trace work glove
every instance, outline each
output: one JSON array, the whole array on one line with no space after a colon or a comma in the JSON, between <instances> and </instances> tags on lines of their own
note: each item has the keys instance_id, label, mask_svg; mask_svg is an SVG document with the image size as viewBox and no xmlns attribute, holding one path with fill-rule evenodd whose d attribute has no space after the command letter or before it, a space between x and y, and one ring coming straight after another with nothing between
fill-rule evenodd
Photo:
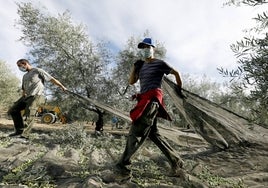
<instances>
[{"instance_id":1,"label":"work glove","mask_svg":"<svg viewBox=\"0 0 268 188\"><path fill-rule=\"evenodd\" d=\"M177 86L175 89L176 92L178 96L182 99L186 99L187 98L182 92L182 91L181 87Z\"/></svg>"},{"instance_id":2,"label":"work glove","mask_svg":"<svg viewBox=\"0 0 268 188\"><path fill-rule=\"evenodd\" d=\"M141 60L137 60L134 64L135 69L135 73L138 73L140 70L144 63L145 62Z\"/></svg>"}]
</instances>

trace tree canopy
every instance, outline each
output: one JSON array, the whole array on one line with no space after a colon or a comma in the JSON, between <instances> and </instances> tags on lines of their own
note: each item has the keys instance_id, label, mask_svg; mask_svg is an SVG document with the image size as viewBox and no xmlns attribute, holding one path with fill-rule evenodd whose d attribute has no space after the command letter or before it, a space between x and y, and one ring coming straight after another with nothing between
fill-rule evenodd
<instances>
[{"instance_id":1,"label":"tree canopy","mask_svg":"<svg viewBox=\"0 0 268 188\"><path fill-rule=\"evenodd\" d=\"M94 43L87 34L85 25L80 24L76 24L72 22L70 13L67 11L55 17L46 12L42 9L34 7L31 3L18 3L18 13L20 17L17 24L21 29L23 34L20 39L24 44L30 47L29 55L33 64L44 69L59 80L70 90L79 94L125 110L130 110L131 103L129 97L138 89L135 87L129 87L128 82L128 78L130 70L135 61L141 57L140 51L138 50L136 44L142 39L131 37L128 41L125 47L116 55L111 53L105 42ZM73 99L67 100L68 96L64 95L58 90L51 88L49 90L57 102L64 101L65 109L69 111L79 116L86 116L86 114L82 115L86 108L96 112L96 108L84 104L78 103ZM160 43L156 53L159 57L164 56L166 50ZM143 35L148 36L148 31Z\"/></svg>"},{"instance_id":2,"label":"tree canopy","mask_svg":"<svg viewBox=\"0 0 268 188\"><path fill-rule=\"evenodd\" d=\"M26 45L30 47L29 54L31 58L31 63L45 70L60 81L70 90L85 96L98 99L99 100L107 100L106 95L110 89L106 87L109 82L107 75L108 67L111 61L111 57L104 43L99 43L95 44L93 41L89 40L89 36L85 32L86 28L84 25L72 23L70 13L67 11L54 17L42 10L35 7L30 3L19 3L18 6L18 13L20 17L17 23L21 28L23 34L20 40ZM75 101L66 99L67 95L64 95L54 88L50 87L50 92L60 101L65 101L64 105L68 108L76 106ZM74 111L78 109L74 107Z\"/></svg>"},{"instance_id":3,"label":"tree canopy","mask_svg":"<svg viewBox=\"0 0 268 188\"><path fill-rule=\"evenodd\" d=\"M43 9L37 8L30 3L18 3L18 13L20 17L17 24L21 29L23 34L20 39L25 45L30 47L29 56L31 63L44 69L59 80L70 90L76 93L83 95L124 110L129 111L132 104L129 99L133 93L137 92L139 86L129 86L128 81L128 77L132 64L142 56L136 46L142 37L130 37L125 46L117 55L113 54L107 46L108 43L92 41L88 35L86 26L82 24L77 24L72 22L71 15L68 11L53 17ZM220 86L208 81L197 83L199 87L194 87L193 91L204 96L209 96L216 102L227 104L227 107L237 109L241 107L248 112L250 108L253 113L248 113L253 120L259 120L260 123L267 121L267 43L267 14L264 13L255 19L260 24L249 31L256 32L231 46L238 59L239 66L237 70L229 70L219 69L222 74L229 76L238 80L231 86L235 86L232 91L238 95L231 94L224 98L222 94L215 94ZM96 110L93 106L82 104L66 95L52 86L47 92L51 92L55 101L60 102L65 101L61 104L67 111L71 109L73 116L88 116L83 109ZM164 58L166 50L162 44L158 42L155 55L159 58ZM250 95L246 95L243 90L250 88ZM233 4L236 2L246 3L247 1L228 1ZM147 30L143 37L151 36ZM168 100L166 105L172 107ZM235 106L236 100L240 100Z\"/></svg>"},{"instance_id":4,"label":"tree canopy","mask_svg":"<svg viewBox=\"0 0 268 188\"><path fill-rule=\"evenodd\" d=\"M8 106L9 106L21 95L19 83L20 83L18 78L14 75L5 62L0 60L0 89L1 87L0 94L1 98L0 99L0 105L1 109L7 110Z\"/></svg>"},{"instance_id":5,"label":"tree canopy","mask_svg":"<svg viewBox=\"0 0 268 188\"><path fill-rule=\"evenodd\" d=\"M262 124L268 124L268 68L268 35L267 31L268 27L268 11L259 14L255 17L256 25L246 31L246 36L241 40L231 45L231 48L235 54L238 60L237 62L238 68L234 70L225 70L222 68L218 69L222 75L232 77L231 81L235 81L234 88L235 93L241 93L244 91L248 91L249 94L244 95L243 100L246 101L247 105L251 110L251 119L256 122ZM237 5L245 4L252 6L261 5L265 3L265 1L242 0L244 1L230 1Z\"/></svg>"}]
</instances>

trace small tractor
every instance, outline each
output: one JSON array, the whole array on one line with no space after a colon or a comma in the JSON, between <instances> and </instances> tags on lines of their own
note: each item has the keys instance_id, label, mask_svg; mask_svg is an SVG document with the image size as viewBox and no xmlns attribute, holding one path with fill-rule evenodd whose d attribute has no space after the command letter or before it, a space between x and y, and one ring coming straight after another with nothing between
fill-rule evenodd
<instances>
[{"instance_id":1,"label":"small tractor","mask_svg":"<svg viewBox=\"0 0 268 188\"><path fill-rule=\"evenodd\" d=\"M39 105L36 116L39 117L41 117L41 123L49 124L53 124L54 123L59 119L62 124L66 124L67 122L67 118L61 111L60 107L56 106L44 105L40 106Z\"/></svg>"}]
</instances>

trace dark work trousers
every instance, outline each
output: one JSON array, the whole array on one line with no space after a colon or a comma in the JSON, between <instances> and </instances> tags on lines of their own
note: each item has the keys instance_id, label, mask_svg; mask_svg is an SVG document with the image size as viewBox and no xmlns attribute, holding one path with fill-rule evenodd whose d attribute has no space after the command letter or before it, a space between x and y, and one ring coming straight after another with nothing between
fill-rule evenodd
<instances>
[{"instance_id":1,"label":"dark work trousers","mask_svg":"<svg viewBox=\"0 0 268 188\"><path fill-rule=\"evenodd\" d=\"M157 127L157 119L156 115L158 111L158 105L156 109L155 102L151 102L153 103L148 104L144 112L140 118L133 123L130 129L126 144L126 146L121 158L118 163L118 164L125 165L129 165L130 163L130 159L139 148L142 144L141 142L145 141L146 137L147 137L154 142L167 158L172 168L181 167L183 162L179 156L177 156L175 152L171 146L163 138L159 133L159 131Z\"/></svg>"},{"instance_id":2,"label":"dark work trousers","mask_svg":"<svg viewBox=\"0 0 268 188\"><path fill-rule=\"evenodd\" d=\"M14 124L15 132L21 134L26 127L30 127L33 125L36 113L39 106L39 105L44 103L44 97L39 95L37 96L22 97L17 101L15 102L8 112L11 116L13 120ZM23 116L25 116L25 121L24 123ZM24 112L22 115L22 110L24 110Z\"/></svg>"}]
</instances>

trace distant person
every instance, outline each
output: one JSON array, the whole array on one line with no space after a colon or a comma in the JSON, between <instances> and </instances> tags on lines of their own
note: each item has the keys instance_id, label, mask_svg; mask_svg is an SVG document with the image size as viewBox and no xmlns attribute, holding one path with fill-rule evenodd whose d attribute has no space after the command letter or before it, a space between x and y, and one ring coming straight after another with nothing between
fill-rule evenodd
<instances>
[{"instance_id":1,"label":"distant person","mask_svg":"<svg viewBox=\"0 0 268 188\"><path fill-rule=\"evenodd\" d=\"M113 116L112 119L112 131L114 127L115 126L118 130L119 126L118 128L119 124L119 121L117 117Z\"/></svg>"},{"instance_id":2,"label":"distant person","mask_svg":"<svg viewBox=\"0 0 268 188\"><path fill-rule=\"evenodd\" d=\"M98 115L98 120L96 122L95 130L95 134L99 135L102 134L104 129L103 130L104 123L103 118L104 112L101 112L98 108L96 111Z\"/></svg>"},{"instance_id":3,"label":"distant person","mask_svg":"<svg viewBox=\"0 0 268 188\"><path fill-rule=\"evenodd\" d=\"M138 48L141 49L143 56L143 60L140 60L135 63L130 74L129 84L133 85L140 79L140 93L135 96L138 102L136 106L130 112L130 116L132 120L132 125L130 128L125 149L120 159L116 165L116 169L122 174L130 174L131 170L126 167L126 166L131 164L131 158L133 155L140 147L147 137L151 139L159 148L167 158L171 166L171 175L178 177L185 178L185 173L183 169L183 161L175 152L171 147L162 137L159 133L157 125L157 116L171 121L171 119L164 107L163 100L163 94L161 88L162 79L164 75L172 74L176 77L177 89L182 97L181 91L182 83L178 72L162 60L154 58L154 49L155 47L152 42L151 38L146 38L138 44Z\"/></svg>"},{"instance_id":4,"label":"distant person","mask_svg":"<svg viewBox=\"0 0 268 188\"><path fill-rule=\"evenodd\" d=\"M40 104L42 104L45 102L44 91L44 84L47 80L58 86L64 91L68 90L60 83L60 82L45 71L43 69L37 68L32 67L28 60L24 59L17 60L17 65L20 70L25 73L22 80L22 97L17 100L9 110L8 112L11 116L13 120L14 124L15 132L9 135L11 137L16 136L27 137L31 129L34 122L36 112ZM24 109L24 115L26 118L24 121L21 112Z\"/></svg>"}]
</instances>

